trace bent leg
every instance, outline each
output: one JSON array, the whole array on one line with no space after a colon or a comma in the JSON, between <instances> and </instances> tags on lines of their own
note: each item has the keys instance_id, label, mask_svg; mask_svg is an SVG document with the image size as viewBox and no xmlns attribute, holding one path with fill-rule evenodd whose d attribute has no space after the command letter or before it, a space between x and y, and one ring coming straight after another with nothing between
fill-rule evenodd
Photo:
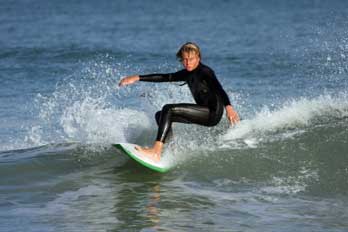
<instances>
[{"instance_id":1,"label":"bent leg","mask_svg":"<svg viewBox=\"0 0 348 232\"><path fill-rule=\"evenodd\" d=\"M198 124L207 126L211 125L210 120L210 110L206 107L199 106L194 104L172 104L170 105L165 105L161 111L156 113L156 120L159 125L159 127L156 141L152 148L148 148L136 147L136 149L142 152L142 154L155 161L159 161L160 160L164 142L168 134L171 129L171 125L173 122L190 123Z\"/></svg>"},{"instance_id":2,"label":"bent leg","mask_svg":"<svg viewBox=\"0 0 348 232\"><path fill-rule=\"evenodd\" d=\"M172 139L173 137L173 130L171 126L170 127L166 137L164 141L164 143L167 141ZM157 111L159 112L156 112L155 116L156 122L159 128L162 114L162 111Z\"/></svg>"},{"instance_id":3,"label":"bent leg","mask_svg":"<svg viewBox=\"0 0 348 232\"><path fill-rule=\"evenodd\" d=\"M173 122L188 123L203 125L209 125L210 111L208 107L201 106L194 104L189 104L184 103L180 104L171 104L165 105L160 113L156 113L156 116L160 115L159 120L159 125L158 132L156 140L164 143L165 140L171 130L171 126Z\"/></svg>"}]
</instances>

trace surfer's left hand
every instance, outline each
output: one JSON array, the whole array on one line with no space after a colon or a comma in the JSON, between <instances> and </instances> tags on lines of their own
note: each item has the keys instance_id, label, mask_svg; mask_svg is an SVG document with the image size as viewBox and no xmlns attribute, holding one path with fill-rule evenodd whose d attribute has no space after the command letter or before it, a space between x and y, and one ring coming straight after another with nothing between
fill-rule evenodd
<instances>
[{"instance_id":1,"label":"surfer's left hand","mask_svg":"<svg viewBox=\"0 0 348 232\"><path fill-rule=\"evenodd\" d=\"M240 119L238 114L233 108L231 105L227 105L229 106L226 106L226 111L227 117L231 124L232 125L236 124L240 122Z\"/></svg>"},{"instance_id":2,"label":"surfer's left hand","mask_svg":"<svg viewBox=\"0 0 348 232\"><path fill-rule=\"evenodd\" d=\"M138 81L139 81L140 77L137 75L133 75L135 76L131 76L125 77L122 79L121 80L119 83L119 85L120 87L132 84Z\"/></svg>"}]
</instances>

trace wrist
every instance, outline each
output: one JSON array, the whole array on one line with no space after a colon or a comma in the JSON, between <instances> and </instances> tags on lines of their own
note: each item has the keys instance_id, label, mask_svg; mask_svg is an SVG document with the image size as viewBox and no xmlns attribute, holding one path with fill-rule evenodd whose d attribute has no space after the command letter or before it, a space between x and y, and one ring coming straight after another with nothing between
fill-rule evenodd
<instances>
[{"instance_id":1,"label":"wrist","mask_svg":"<svg viewBox=\"0 0 348 232\"><path fill-rule=\"evenodd\" d=\"M234 111L233 107L230 105L228 105L225 107L227 111L230 110Z\"/></svg>"}]
</instances>

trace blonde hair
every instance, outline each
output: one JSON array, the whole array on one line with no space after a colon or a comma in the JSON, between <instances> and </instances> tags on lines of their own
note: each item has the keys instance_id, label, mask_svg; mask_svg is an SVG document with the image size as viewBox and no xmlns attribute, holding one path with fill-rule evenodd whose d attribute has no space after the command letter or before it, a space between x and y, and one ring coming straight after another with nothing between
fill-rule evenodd
<instances>
[{"instance_id":1,"label":"blonde hair","mask_svg":"<svg viewBox=\"0 0 348 232\"><path fill-rule=\"evenodd\" d=\"M176 56L180 61L182 58L183 53L189 53L193 52L198 55L199 58L201 58L201 54L200 49L198 45L192 42L188 42L181 46L181 47L176 54Z\"/></svg>"}]
</instances>

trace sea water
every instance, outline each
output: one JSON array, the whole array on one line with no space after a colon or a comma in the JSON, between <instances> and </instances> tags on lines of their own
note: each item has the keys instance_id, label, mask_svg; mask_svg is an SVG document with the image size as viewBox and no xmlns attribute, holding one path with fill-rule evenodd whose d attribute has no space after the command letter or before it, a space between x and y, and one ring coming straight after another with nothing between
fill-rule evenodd
<instances>
[{"instance_id":1,"label":"sea water","mask_svg":"<svg viewBox=\"0 0 348 232\"><path fill-rule=\"evenodd\" d=\"M56 1L28 0L14 1L4 0L0 5L0 231L348 231L348 3L342 0L268 1L249 0L245 1L166 1L149 0L145 1ZM136 164L112 147L113 143L125 142L151 145L156 135L155 113L166 103L194 102L188 88L177 83L140 83L122 88L118 87L119 80L126 75L175 72L183 67L174 56L179 47L189 40L201 45L202 61L214 70L235 108L243 119L240 124L230 127L225 116L217 126L212 128L174 123L174 137L166 146L164 155L174 168L166 174L155 173Z\"/></svg>"}]
</instances>

